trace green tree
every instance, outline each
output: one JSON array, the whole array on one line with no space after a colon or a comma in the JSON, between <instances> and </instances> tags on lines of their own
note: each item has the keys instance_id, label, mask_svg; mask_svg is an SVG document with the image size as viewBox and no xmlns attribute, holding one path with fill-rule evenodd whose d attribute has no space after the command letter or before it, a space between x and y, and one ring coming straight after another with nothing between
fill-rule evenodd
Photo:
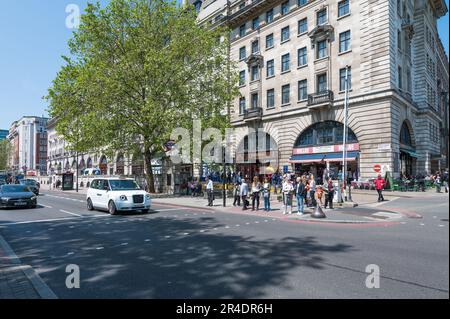
<instances>
[{"instance_id":1,"label":"green tree","mask_svg":"<svg viewBox=\"0 0 450 319\"><path fill-rule=\"evenodd\" d=\"M98 2L88 5L81 19L80 27L69 42L71 57L65 57L66 63L58 73L47 96L50 116L59 118L56 129L69 143L74 151L84 152L99 149L132 153L137 145L142 152L149 191L154 192L154 183L151 160L156 154L161 153L164 144L169 140L171 131L177 127L191 128L193 119L201 119L204 125L213 125L221 130L229 125L229 118L221 113L237 93L237 73L234 66L230 64L227 50L229 31L223 28L212 28L208 25L199 25L196 20L196 14L192 7L179 7L175 3L161 0L113 0L103 9Z\"/></svg>"},{"instance_id":2,"label":"green tree","mask_svg":"<svg viewBox=\"0 0 450 319\"><path fill-rule=\"evenodd\" d=\"M9 141L5 139L5 140L0 141L0 171L2 170L6 170L8 167L8 160L10 152L10 148L11 149Z\"/></svg>"}]
</instances>

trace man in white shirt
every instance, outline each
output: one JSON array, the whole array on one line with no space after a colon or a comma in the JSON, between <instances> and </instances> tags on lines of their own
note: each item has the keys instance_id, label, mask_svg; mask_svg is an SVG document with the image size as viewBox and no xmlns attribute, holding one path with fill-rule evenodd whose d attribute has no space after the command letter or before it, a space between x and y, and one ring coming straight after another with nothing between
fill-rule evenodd
<instances>
[{"instance_id":1,"label":"man in white shirt","mask_svg":"<svg viewBox=\"0 0 450 319\"><path fill-rule=\"evenodd\" d=\"M214 189L213 182L210 177L207 177L206 180L207 184L206 188L208 199L208 205L206 206L213 206L214 194Z\"/></svg>"},{"instance_id":2,"label":"man in white shirt","mask_svg":"<svg viewBox=\"0 0 450 319\"><path fill-rule=\"evenodd\" d=\"M240 195L242 198L243 206L243 210L247 210L247 198L249 191L249 189L248 184L247 184L245 179L243 177L240 191Z\"/></svg>"}]
</instances>

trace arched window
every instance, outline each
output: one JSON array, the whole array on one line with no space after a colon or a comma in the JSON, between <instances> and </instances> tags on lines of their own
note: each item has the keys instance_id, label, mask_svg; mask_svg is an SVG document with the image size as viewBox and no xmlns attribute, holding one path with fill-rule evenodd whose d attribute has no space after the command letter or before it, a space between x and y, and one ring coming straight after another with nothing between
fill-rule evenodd
<instances>
[{"instance_id":1,"label":"arched window","mask_svg":"<svg viewBox=\"0 0 450 319\"><path fill-rule=\"evenodd\" d=\"M342 144L343 140L343 131L344 127L343 124L335 121L326 121L318 123L312 125L303 131L297 139L294 147L303 147L312 146L329 145ZM353 131L349 128L347 128L347 143L357 143L358 141L356 136Z\"/></svg>"},{"instance_id":2,"label":"arched window","mask_svg":"<svg viewBox=\"0 0 450 319\"><path fill-rule=\"evenodd\" d=\"M87 160L87 168L92 168L92 159L89 157Z\"/></svg>"},{"instance_id":3,"label":"arched window","mask_svg":"<svg viewBox=\"0 0 450 319\"><path fill-rule=\"evenodd\" d=\"M413 147L410 131L408 125L405 123L407 122L403 122L400 133L400 143L404 145Z\"/></svg>"},{"instance_id":4,"label":"arched window","mask_svg":"<svg viewBox=\"0 0 450 319\"><path fill-rule=\"evenodd\" d=\"M99 166L100 172L101 170L101 175L106 175L108 174L107 167L107 159L105 155L103 155L100 159Z\"/></svg>"},{"instance_id":5,"label":"arched window","mask_svg":"<svg viewBox=\"0 0 450 319\"><path fill-rule=\"evenodd\" d=\"M123 154L119 154L117 157L116 166L116 174L121 175L125 174L124 173L124 169L125 163L124 156Z\"/></svg>"}]
</instances>

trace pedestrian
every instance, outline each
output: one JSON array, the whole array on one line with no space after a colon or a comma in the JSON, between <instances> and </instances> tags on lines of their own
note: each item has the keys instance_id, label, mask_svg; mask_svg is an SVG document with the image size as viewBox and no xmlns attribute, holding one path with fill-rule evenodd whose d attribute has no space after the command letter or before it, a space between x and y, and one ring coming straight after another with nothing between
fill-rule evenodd
<instances>
[{"instance_id":1,"label":"pedestrian","mask_svg":"<svg viewBox=\"0 0 450 319\"><path fill-rule=\"evenodd\" d=\"M311 201L311 204L314 208L317 204L315 197L316 187L316 182L313 174L310 175L309 185L309 189Z\"/></svg>"},{"instance_id":2,"label":"pedestrian","mask_svg":"<svg viewBox=\"0 0 450 319\"><path fill-rule=\"evenodd\" d=\"M323 189L322 185L318 185L316 188L315 196L316 198L316 203L319 203L321 207L323 205L322 198L324 190Z\"/></svg>"},{"instance_id":3,"label":"pedestrian","mask_svg":"<svg viewBox=\"0 0 450 319\"><path fill-rule=\"evenodd\" d=\"M284 180L282 185L283 203L283 214L287 214L289 209L289 214L292 214L292 200L294 189L294 188L290 179L288 179L286 173L284 176Z\"/></svg>"},{"instance_id":4,"label":"pedestrian","mask_svg":"<svg viewBox=\"0 0 450 319\"><path fill-rule=\"evenodd\" d=\"M252 186L251 193L252 191L252 211L254 211L255 209L255 201L256 203L256 210L260 210L259 209L260 201L260 193L262 189L262 186L257 176L254 176Z\"/></svg>"},{"instance_id":5,"label":"pedestrian","mask_svg":"<svg viewBox=\"0 0 450 319\"><path fill-rule=\"evenodd\" d=\"M265 178L264 180L263 187L263 191L264 207L264 211L270 212L269 211L271 210L270 205L270 197L271 185L268 178Z\"/></svg>"},{"instance_id":6,"label":"pedestrian","mask_svg":"<svg viewBox=\"0 0 450 319\"><path fill-rule=\"evenodd\" d=\"M333 182L331 177L327 179L329 180L324 184L325 199L325 203L324 208L327 208L328 205L330 209L333 209L334 188Z\"/></svg>"},{"instance_id":7,"label":"pedestrian","mask_svg":"<svg viewBox=\"0 0 450 319\"><path fill-rule=\"evenodd\" d=\"M240 206L240 201L241 203L240 196L240 184L237 182L235 182L234 193L234 199L233 206Z\"/></svg>"},{"instance_id":8,"label":"pedestrian","mask_svg":"<svg viewBox=\"0 0 450 319\"><path fill-rule=\"evenodd\" d=\"M249 209L248 208L248 203L247 198L249 190L248 185L245 178L242 178L242 183L240 187L240 195L242 199L243 207L242 209L245 210Z\"/></svg>"},{"instance_id":9,"label":"pedestrian","mask_svg":"<svg viewBox=\"0 0 450 319\"><path fill-rule=\"evenodd\" d=\"M296 181L297 181L296 185L295 186L295 192L297 204L297 214L299 215L303 215L304 213L304 203L306 195L306 179L303 175L302 177L297 177Z\"/></svg>"},{"instance_id":10,"label":"pedestrian","mask_svg":"<svg viewBox=\"0 0 450 319\"><path fill-rule=\"evenodd\" d=\"M436 192L439 193L441 192L441 177L439 172L436 172L435 178L434 179L434 183L436 187Z\"/></svg>"},{"instance_id":11,"label":"pedestrian","mask_svg":"<svg viewBox=\"0 0 450 319\"><path fill-rule=\"evenodd\" d=\"M445 191L445 193L448 193L449 192L448 181L448 170L445 170L442 177L442 180Z\"/></svg>"},{"instance_id":12,"label":"pedestrian","mask_svg":"<svg viewBox=\"0 0 450 319\"><path fill-rule=\"evenodd\" d=\"M277 173L276 173L272 175L272 183L274 186L274 194L277 194L277 187L278 181L278 177Z\"/></svg>"},{"instance_id":13,"label":"pedestrian","mask_svg":"<svg viewBox=\"0 0 450 319\"><path fill-rule=\"evenodd\" d=\"M374 182L375 186L375 187L378 193L378 202L383 201L384 201L384 198L382 192L384 188L385 184L385 180L382 178L381 174L378 174L377 180L376 178Z\"/></svg>"},{"instance_id":14,"label":"pedestrian","mask_svg":"<svg viewBox=\"0 0 450 319\"><path fill-rule=\"evenodd\" d=\"M206 206L213 206L214 196L214 187L213 182L210 176L209 175L206 179L206 184L207 182L206 188L208 199L208 205Z\"/></svg>"}]
</instances>

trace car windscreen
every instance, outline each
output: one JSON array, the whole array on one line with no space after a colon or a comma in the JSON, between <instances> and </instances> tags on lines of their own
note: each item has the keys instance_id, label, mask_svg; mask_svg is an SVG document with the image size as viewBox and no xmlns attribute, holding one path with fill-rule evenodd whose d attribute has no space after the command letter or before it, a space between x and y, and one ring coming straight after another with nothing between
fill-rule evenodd
<instances>
[{"instance_id":1,"label":"car windscreen","mask_svg":"<svg viewBox=\"0 0 450 319\"><path fill-rule=\"evenodd\" d=\"M36 185L36 181L32 180L22 180L21 179L20 184L25 185Z\"/></svg>"},{"instance_id":2,"label":"car windscreen","mask_svg":"<svg viewBox=\"0 0 450 319\"><path fill-rule=\"evenodd\" d=\"M13 193L26 192L30 192L29 188L27 186L19 185L5 185L1 186L1 192L4 193Z\"/></svg>"},{"instance_id":3,"label":"car windscreen","mask_svg":"<svg viewBox=\"0 0 450 319\"><path fill-rule=\"evenodd\" d=\"M111 188L113 191L118 190L139 190L140 188L138 184L133 180L109 180L109 181Z\"/></svg>"}]
</instances>

